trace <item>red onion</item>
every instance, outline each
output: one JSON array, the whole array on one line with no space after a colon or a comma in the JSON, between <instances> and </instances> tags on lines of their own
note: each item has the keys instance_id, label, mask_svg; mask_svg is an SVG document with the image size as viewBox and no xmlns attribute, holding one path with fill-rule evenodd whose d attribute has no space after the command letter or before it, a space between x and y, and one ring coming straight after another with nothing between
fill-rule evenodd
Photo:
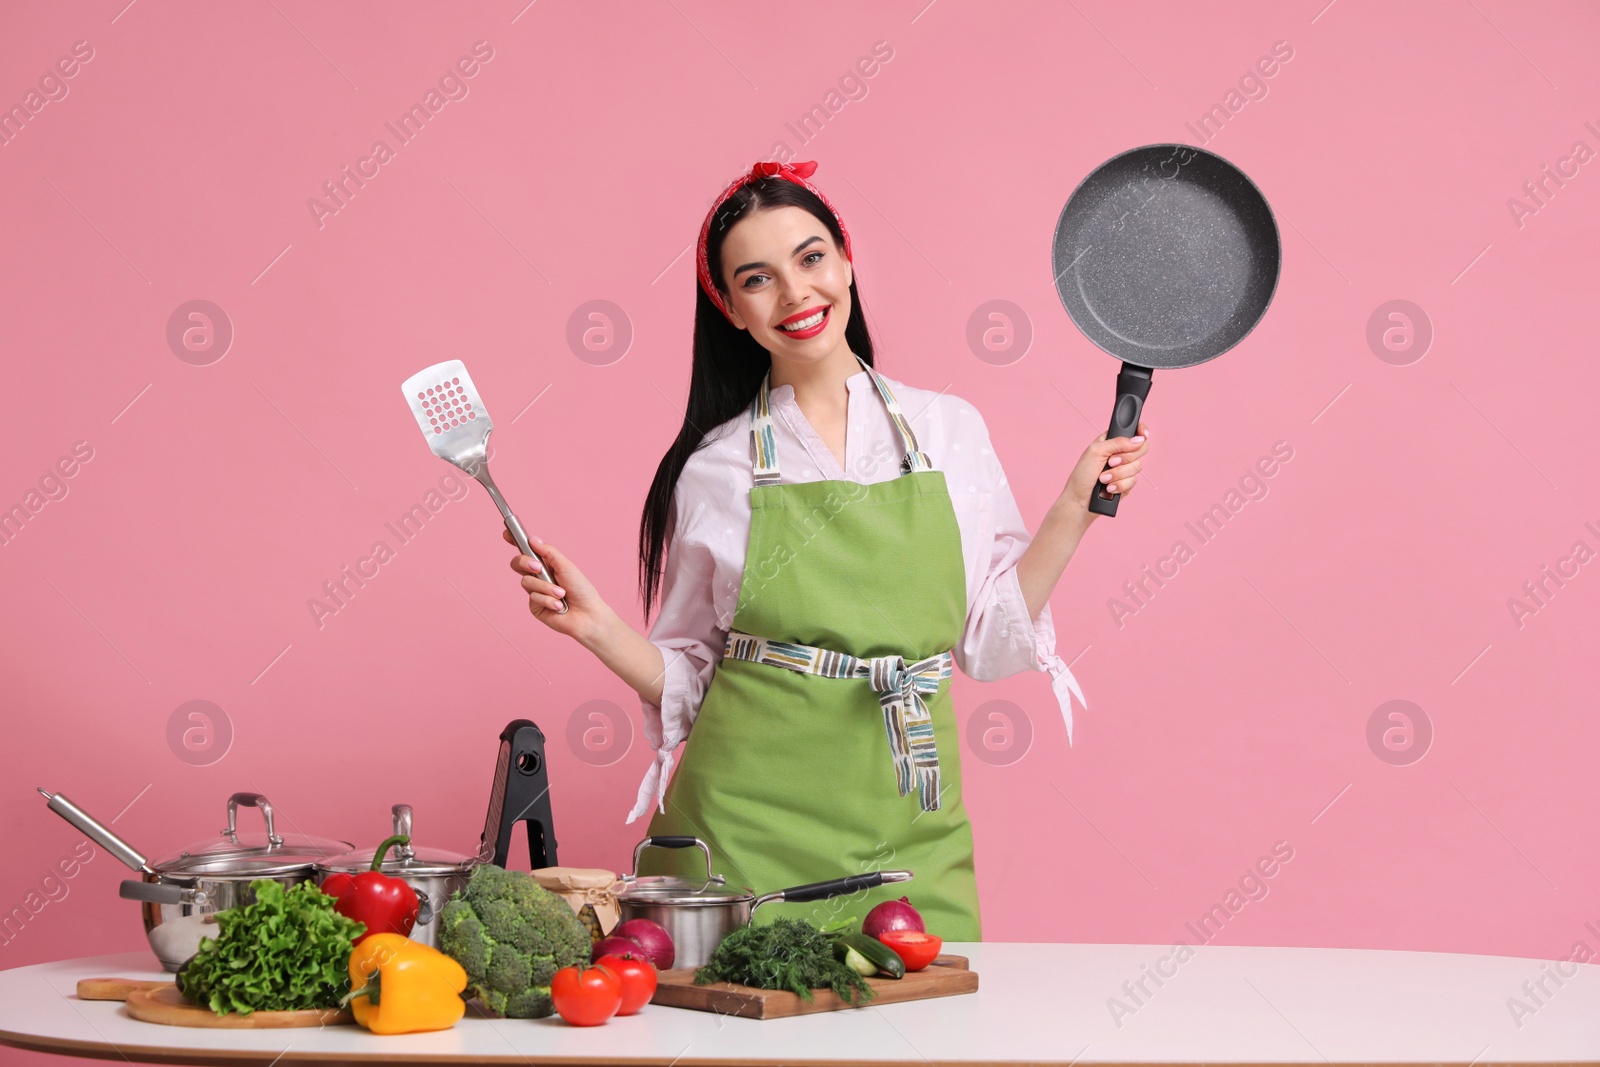
<instances>
[{"instance_id":1,"label":"red onion","mask_svg":"<svg viewBox=\"0 0 1600 1067\"><path fill-rule=\"evenodd\" d=\"M611 932L611 936L629 938L638 943L644 955L660 970L671 970L675 957L675 947L670 935L661 925L649 919L635 918L620 924Z\"/></svg>"},{"instance_id":2,"label":"red onion","mask_svg":"<svg viewBox=\"0 0 1600 1067\"><path fill-rule=\"evenodd\" d=\"M614 933L596 944L592 951L591 961L597 961L603 956L609 954L615 954L619 955L628 954L644 958L648 958L641 944L635 938L618 936Z\"/></svg>"},{"instance_id":3,"label":"red onion","mask_svg":"<svg viewBox=\"0 0 1600 1067\"><path fill-rule=\"evenodd\" d=\"M919 932L927 932L921 916L909 902L907 897L903 896L897 901L884 901L870 910L863 921L862 930L866 936L877 938L883 933L895 930L909 930Z\"/></svg>"}]
</instances>

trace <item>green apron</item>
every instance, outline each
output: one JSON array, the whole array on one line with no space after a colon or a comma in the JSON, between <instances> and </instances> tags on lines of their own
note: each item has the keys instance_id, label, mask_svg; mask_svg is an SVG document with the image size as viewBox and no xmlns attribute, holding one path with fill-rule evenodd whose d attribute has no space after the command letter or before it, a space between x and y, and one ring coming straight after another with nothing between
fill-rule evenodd
<instances>
[{"instance_id":1,"label":"green apron","mask_svg":"<svg viewBox=\"0 0 1600 1067\"><path fill-rule=\"evenodd\" d=\"M944 676L920 691L933 729L912 727L914 757L892 751L878 677L826 677L727 654L718 662L677 769L649 826L650 835L693 835L710 845L714 872L759 894L874 870L908 869L914 879L810 903L776 901L754 912L753 922L796 916L820 925L838 917L863 917L874 904L905 895L923 916L930 932L952 941L981 941L971 828L962 799L959 740L950 691L948 654L963 633L967 601L961 536L943 473L932 468L884 381L862 361L902 438L906 456L899 477L867 485L843 479L779 485L766 377L750 410L755 485L750 490L752 527L729 644L752 635L798 646L874 661L874 670L918 662L945 653ZM704 855L697 849L649 848L641 855L639 873L704 878ZM905 788L913 757L923 788ZM930 775L921 768L936 752L937 767ZM931 811L929 781L938 787Z\"/></svg>"}]
</instances>

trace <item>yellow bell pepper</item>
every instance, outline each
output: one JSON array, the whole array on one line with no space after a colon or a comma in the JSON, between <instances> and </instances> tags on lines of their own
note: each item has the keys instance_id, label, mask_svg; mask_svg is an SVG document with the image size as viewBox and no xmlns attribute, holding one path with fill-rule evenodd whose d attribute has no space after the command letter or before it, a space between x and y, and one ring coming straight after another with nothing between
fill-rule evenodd
<instances>
[{"instance_id":1,"label":"yellow bell pepper","mask_svg":"<svg viewBox=\"0 0 1600 1067\"><path fill-rule=\"evenodd\" d=\"M374 1033L390 1034L449 1029L464 1016L466 1004L461 994L469 981L461 964L437 950L395 933L378 933L366 938L352 951L348 966L353 991L345 999L357 1023Z\"/></svg>"}]
</instances>

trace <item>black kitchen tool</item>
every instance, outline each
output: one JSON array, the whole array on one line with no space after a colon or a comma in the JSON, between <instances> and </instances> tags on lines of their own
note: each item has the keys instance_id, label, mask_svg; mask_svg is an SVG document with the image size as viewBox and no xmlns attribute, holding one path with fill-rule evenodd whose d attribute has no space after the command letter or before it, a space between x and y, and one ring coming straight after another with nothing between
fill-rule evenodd
<instances>
[{"instance_id":1,"label":"black kitchen tool","mask_svg":"<svg viewBox=\"0 0 1600 1067\"><path fill-rule=\"evenodd\" d=\"M557 844L554 834L545 757L545 736L532 720L518 719L509 723L501 733L499 751L487 816L479 850L480 859L503 868L507 865L513 828L520 821L526 822L531 869L557 865Z\"/></svg>"},{"instance_id":2,"label":"black kitchen tool","mask_svg":"<svg viewBox=\"0 0 1600 1067\"><path fill-rule=\"evenodd\" d=\"M1263 317L1275 290L1282 256L1278 231L1266 198L1233 164L1209 151L1182 144L1152 144L1129 150L1101 164L1078 185L1064 206L1054 231L1053 268L1058 295L1075 324L1096 346L1123 361L1107 438L1134 436L1155 368L1181 368L1207 362L1238 344ZM1096 514L1115 516L1119 497L1097 482L1089 507Z\"/></svg>"}]
</instances>

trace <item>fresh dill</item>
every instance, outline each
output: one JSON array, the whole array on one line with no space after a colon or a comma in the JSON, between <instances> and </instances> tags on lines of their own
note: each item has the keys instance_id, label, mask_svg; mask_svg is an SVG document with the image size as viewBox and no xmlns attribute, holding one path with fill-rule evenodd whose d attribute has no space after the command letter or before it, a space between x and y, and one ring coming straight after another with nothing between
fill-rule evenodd
<instances>
[{"instance_id":1,"label":"fresh dill","mask_svg":"<svg viewBox=\"0 0 1600 1067\"><path fill-rule=\"evenodd\" d=\"M695 972L696 985L722 981L794 992L808 1002L814 1002L813 988L828 988L855 1007L871 999L876 994L861 975L835 957L832 938L827 932L803 920L779 918L766 925L747 925L725 935L706 964Z\"/></svg>"}]
</instances>

